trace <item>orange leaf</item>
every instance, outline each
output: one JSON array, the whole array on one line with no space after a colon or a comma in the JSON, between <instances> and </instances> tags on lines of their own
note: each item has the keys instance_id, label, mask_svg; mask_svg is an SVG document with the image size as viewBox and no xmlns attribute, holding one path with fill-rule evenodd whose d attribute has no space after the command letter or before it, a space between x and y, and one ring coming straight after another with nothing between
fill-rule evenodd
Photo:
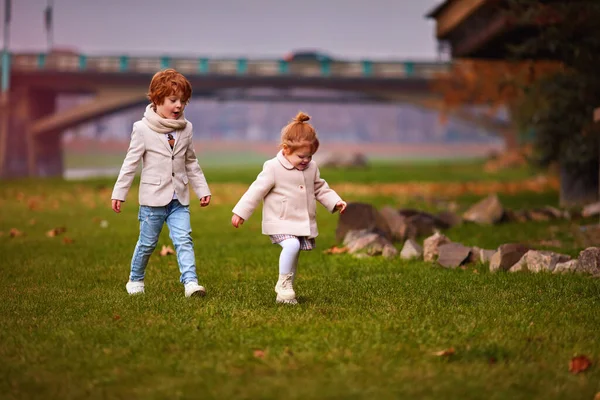
<instances>
[{"instance_id":1,"label":"orange leaf","mask_svg":"<svg viewBox=\"0 0 600 400\"><path fill-rule=\"evenodd\" d=\"M455 354L455 349L452 347L447 349L433 353L433 355L442 357L446 356L450 356L454 354Z\"/></svg>"},{"instance_id":2,"label":"orange leaf","mask_svg":"<svg viewBox=\"0 0 600 400\"><path fill-rule=\"evenodd\" d=\"M255 349L253 353L254 357L262 359L264 358L266 354L265 351L258 349L256 351Z\"/></svg>"},{"instance_id":3,"label":"orange leaf","mask_svg":"<svg viewBox=\"0 0 600 400\"><path fill-rule=\"evenodd\" d=\"M569 372L576 374L580 372L582 372L588 369L592 364L592 363L587 357L582 355L583 356L578 356L571 359L569 365Z\"/></svg>"},{"instance_id":4,"label":"orange leaf","mask_svg":"<svg viewBox=\"0 0 600 400\"><path fill-rule=\"evenodd\" d=\"M334 246L329 249L323 251L324 254L338 254L345 253L349 250L348 249L347 247L338 247Z\"/></svg>"},{"instance_id":5,"label":"orange leaf","mask_svg":"<svg viewBox=\"0 0 600 400\"><path fill-rule=\"evenodd\" d=\"M10 237L18 237L23 235L23 232L22 232L15 228L12 228L9 232Z\"/></svg>"},{"instance_id":6,"label":"orange leaf","mask_svg":"<svg viewBox=\"0 0 600 400\"><path fill-rule=\"evenodd\" d=\"M74 240L70 238L65 236L62 241L65 244L71 244L75 241Z\"/></svg>"},{"instance_id":7,"label":"orange leaf","mask_svg":"<svg viewBox=\"0 0 600 400\"><path fill-rule=\"evenodd\" d=\"M172 246L167 246L163 245L161 250L160 253L161 256L166 256L170 254L175 254L175 251L170 247Z\"/></svg>"},{"instance_id":8,"label":"orange leaf","mask_svg":"<svg viewBox=\"0 0 600 400\"><path fill-rule=\"evenodd\" d=\"M51 237L55 237L67 231L65 227L59 227L57 228L51 229L50 231L46 232L46 236Z\"/></svg>"}]
</instances>

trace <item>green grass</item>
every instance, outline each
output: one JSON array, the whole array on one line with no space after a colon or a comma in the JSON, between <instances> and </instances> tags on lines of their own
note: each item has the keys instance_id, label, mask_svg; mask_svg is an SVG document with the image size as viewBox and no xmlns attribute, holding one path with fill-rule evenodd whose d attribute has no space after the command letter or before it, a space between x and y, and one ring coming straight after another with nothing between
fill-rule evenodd
<instances>
[{"instance_id":1,"label":"green grass","mask_svg":"<svg viewBox=\"0 0 600 400\"><path fill-rule=\"evenodd\" d=\"M358 260L347 255L327 256L320 251L335 244L334 233L338 217L319 209L318 250L301 254L297 287L300 303L297 307L276 305L273 289L277 275L278 248L260 233L260 211L237 231L229 225L233 202L217 203L219 191L227 186L214 183L215 204L202 210L195 202L191 213L199 275L209 294L203 299L184 299L175 258L152 255L148 269L145 296L129 298L124 288L138 231L135 189L119 216L108 208L112 179L81 182L25 180L1 182L0 194L0 320L0 398L137 398L294 399L323 398L592 399L600 389L600 340L600 280L571 275L490 273L481 265L449 271L424 262L381 259ZM568 221L487 226L463 225L446 232L453 240L490 249L508 241L534 242L551 238L562 240L560 251L575 255L582 249ZM501 195L501 200L511 207L556 205L556 192ZM415 198L361 196L349 200L436 210L434 205ZM250 182L255 174L242 169L238 172L206 171L211 182ZM350 171L323 174L330 182L365 182L370 172ZM583 353L595 362L591 369L577 376L568 372L569 359ZM414 180L405 167L393 171L380 168L381 182ZM62 244L62 237L48 238L44 232L62 225L74 243ZM460 169L447 180L476 176L485 181L483 173ZM467 195L455 199L464 210L476 197ZM438 357L432 353L452 347L457 351L451 357ZM427 180L442 181L441 169L432 169ZM19 228L26 236L8 238L8 229ZM170 244L166 227L158 245ZM99 220L107 220L108 228L100 228Z\"/></svg>"}]
</instances>

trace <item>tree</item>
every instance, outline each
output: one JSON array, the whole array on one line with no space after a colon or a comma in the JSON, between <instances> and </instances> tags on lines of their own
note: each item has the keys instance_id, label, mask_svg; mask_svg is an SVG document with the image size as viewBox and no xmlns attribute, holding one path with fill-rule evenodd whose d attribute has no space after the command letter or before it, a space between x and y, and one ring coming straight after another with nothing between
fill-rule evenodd
<instances>
[{"instance_id":1,"label":"tree","mask_svg":"<svg viewBox=\"0 0 600 400\"><path fill-rule=\"evenodd\" d=\"M599 179L599 130L593 123L593 110L600 105L600 78L597 72L600 60L600 3L596 0L545 1L527 0L510 0L508 11L519 24L533 24L536 28L536 34L530 36L520 44L511 48L511 52L518 58L541 59L552 59L560 62L565 67L528 85L526 95L517 102L520 112L517 118L521 125L530 127L535 133L536 160L544 166L555 162L560 165L561 177L561 205L581 205L598 199Z\"/></svg>"}]
</instances>

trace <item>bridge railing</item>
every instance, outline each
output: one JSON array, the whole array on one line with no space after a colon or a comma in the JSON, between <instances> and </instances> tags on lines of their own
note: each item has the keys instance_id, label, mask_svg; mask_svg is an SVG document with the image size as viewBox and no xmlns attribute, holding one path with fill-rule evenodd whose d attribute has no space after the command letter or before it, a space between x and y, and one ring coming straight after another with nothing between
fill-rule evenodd
<instances>
[{"instance_id":1,"label":"bridge railing","mask_svg":"<svg viewBox=\"0 0 600 400\"><path fill-rule=\"evenodd\" d=\"M165 68L172 67L185 74L249 75L256 76L276 76L281 75L305 77L366 77L389 78L431 78L435 75L447 71L449 67L448 63L400 61L374 61L370 60L352 61L288 61L273 59L248 59L244 58L230 59L150 57L108 56L89 56L78 54L11 54L10 61L11 69L15 71L58 71L63 72L144 73L151 74Z\"/></svg>"}]
</instances>

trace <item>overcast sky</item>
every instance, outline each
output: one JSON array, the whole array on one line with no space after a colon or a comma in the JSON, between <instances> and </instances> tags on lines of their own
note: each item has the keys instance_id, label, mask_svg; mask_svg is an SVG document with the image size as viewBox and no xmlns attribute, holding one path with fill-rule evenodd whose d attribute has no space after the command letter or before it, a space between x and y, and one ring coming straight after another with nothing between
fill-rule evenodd
<instances>
[{"instance_id":1,"label":"overcast sky","mask_svg":"<svg viewBox=\"0 0 600 400\"><path fill-rule=\"evenodd\" d=\"M436 59L436 42L434 38L434 23L423 16L442 1L438 0L177 0L12 0L12 20L10 26L10 50L15 51L45 51L47 43L43 12L49 1L54 2L54 43L56 47L73 49L86 54L126 54L135 55L279 57L290 50L309 48L322 50L334 56L352 58L383 58L429 60ZM4 20L4 0L0 0L1 24Z\"/></svg>"}]
</instances>

